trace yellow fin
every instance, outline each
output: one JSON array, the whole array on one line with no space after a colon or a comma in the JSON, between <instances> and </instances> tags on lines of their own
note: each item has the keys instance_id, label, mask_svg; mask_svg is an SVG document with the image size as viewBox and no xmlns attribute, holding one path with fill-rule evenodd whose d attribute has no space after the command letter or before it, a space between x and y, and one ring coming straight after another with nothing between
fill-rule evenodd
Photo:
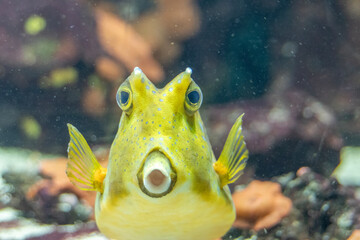
<instances>
[{"instance_id":1,"label":"yellow fin","mask_svg":"<svg viewBox=\"0 0 360 240\"><path fill-rule=\"evenodd\" d=\"M66 172L68 177L73 184L77 187L82 190L103 192L103 181L106 175L107 169L102 167L97 160L86 141L80 132L72 125L68 123L68 128L70 137L70 141L68 147L68 159L67 168Z\"/></svg>"},{"instance_id":2,"label":"yellow fin","mask_svg":"<svg viewBox=\"0 0 360 240\"><path fill-rule=\"evenodd\" d=\"M224 148L218 160L214 164L214 168L220 178L221 184L222 187L226 185L235 181L242 173L244 168L245 168L248 157L248 152L242 131L242 118L244 114L242 114L236 121L231 130L225 143Z\"/></svg>"}]
</instances>

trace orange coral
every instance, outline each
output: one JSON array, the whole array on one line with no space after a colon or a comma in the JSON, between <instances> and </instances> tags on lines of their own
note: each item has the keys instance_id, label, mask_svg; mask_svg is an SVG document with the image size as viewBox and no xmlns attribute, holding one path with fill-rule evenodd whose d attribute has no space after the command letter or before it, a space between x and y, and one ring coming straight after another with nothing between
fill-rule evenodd
<instances>
[{"instance_id":1,"label":"orange coral","mask_svg":"<svg viewBox=\"0 0 360 240\"><path fill-rule=\"evenodd\" d=\"M200 29L200 12L195 0L190 0L179 1L175 0L155 0L157 8L139 16L137 20L130 24L127 23L118 16L112 12L113 6L108 3L103 3L94 8L97 25L97 33L99 41L103 49L109 57L100 57L96 62L96 71L103 77L109 80L116 80L123 77L124 72L123 65L131 72L135 66L139 66L152 81L157 82L163 80L164 74L163 69L158 60L163 64L171 63L181 52L181 42L193 36ZM152 56L156 55L157 60Z\"/></svg>"},{"instance_id":2,"label":"orange coral","mask_svg":"<svg viewBox=\"0 0 360 240\"><path fill-rule=\"evenodd\" d=\"M351 235L347 240L360 240L360 230L357 229L356 231L355 229Z\"/></svg>"},{"instance_id":3,"label":"orange coral","mask_svg":"<svg viewBox=\"0 0 360 240\"><path fill-rule=\"evenodd\" d=\"M133 25L136 30L141 34L151 46L156 53L156 55L163 64L173 61L173 59L179 56L181 52L181 46L180 42L193 36L200 28L200 12L195 1L191 0L184 0L180 1L176 0L156 0L155 3L159 6L155 10L141 16Z\"/></svg>"},{"instance_id":4,"label":"orange coral","mask_svg":"<svg viewBox=\"0 0 360 240\"><path fill-rule=\"evenodd\" d=\"M164 75L163 70L159 63L152 57L152 50L149 44L129 25L115 15L99 8L95 9L95 14L97 22L97 33L100 43L106 52L120 62L124 64L129 71L132 71L135 66L139 66L152 81L159 81L163 79Z\"/></svg>"},{"instance_id":5,"label":"orange coral","mask_svg":"<svg viewBox=\"0 0 360 240\"><path fill-rule=\"evenodd\" d=\"M257 231L264 228L270 228L279 223L282 218L289 214L292 206L292 203L290 199L282 195L280 185L277 183L266 181L261 181L253 180L244 190L235 192L233 195L233 200L235 205L237 217L234 223L234 227L243 228L250 228Z\"/></svg>"},{"instance_id":6,"label":"orange coral","mask_svg":"<svg viewBox=\"0 0 360 240\"><path fill-rule=\"evenodd\" d=\"M55 159L47 160L41 162L40 167L40 172L45 176L50 178L41 180L33 185L28 191L26 197L29 199L33 199L37 194L41 190L45 188L50 195L55 196L65 192L69 192L73 193L79 197L87 202L90 206L94 206L96 196L96 192L90 192L82 191L78 189L71 183L66 175L66 170L67 158L59 158Z\"/></svg>"},{"instance_id":7,"label":"orange coral","mask_svg":"<svg viewBox=\"0 0 360 240\"><path fill-rule=\"evenodd\" d=\"M184 0L180 1L176 0L157 0L159 7L159 15L161 15L162 21L165 27L173 39L181 40L186 39L193 35L199 30L200 26L200 12L195 0Z\"/></svg>"},{"instance_id":8,"label":"orange coral","mask_svg":"<svg viewBox=\"0 0 360 240\"><path fill-rule=\"evenodd\" d=\"M107 57L101 57L97 59L95 64L97 72L103 77L108 80L112 80L111 81L117 80L121 78L125 75L125 70L118 64L113 60Z\"/></svg>"},{"instance_id":9,"label":"orange coral","mask_svg":"<svg viewBox=\"0 0 360 240\"><path fill-rule=\"evenodd\" d=\"M88 191L84 191L80 190L73 185L69 180L66 173L67 158L62 157L60 158L45 160L40 163L40 170L41 174L49 178L41 180L33 185L28 191L26 197L29 199L33 199L37 194L41 190L45 188L49 195L55 196L65 192L69 192L73 193L83 200L85 200L89 206L94 207L96 196L96 192ZM103 166L107 164L107 162L102 162Z\"/></svg>"}]
</instances>

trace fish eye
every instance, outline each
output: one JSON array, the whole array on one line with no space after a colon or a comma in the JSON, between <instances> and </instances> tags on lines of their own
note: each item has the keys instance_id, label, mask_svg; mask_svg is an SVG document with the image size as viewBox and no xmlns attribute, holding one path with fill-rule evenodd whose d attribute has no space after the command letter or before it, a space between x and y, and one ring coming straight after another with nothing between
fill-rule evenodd
<instances>
[{"instance_id":1,"label":"fish eye","mask_svg":"<svg viewBox=\"0 0 360 240\"><path fill-rule=\"evenodd\" d=\"M198 85L194 82L192 82L189 87L186 93L185 100L185 108L188 114L191 115L199 109L201 105L202 101L202 93Z\"/></svg>"},{"instance_id":2,"label":"fish eye","mask_svg":"<svg viewBox=\"0 0 360 240\"><path fill-rule=\"evenodd\" d=\"M125 91L121 91L120 94L120 102L122 105L126 105L127 101L128 102L130 94L128 93L130 92Z\"/></svg>"},{"instance_id":3,"label":"fish eye","mask_svg":"<svg viewBox=\"0 0 360 240\"><path fill-rule=\"evenodd\" d=\"M122 110L128 114L130 114L132 107L132 94L131 90L128 86L124 85L126 86L121 85L117 93L116 98L117 103Z\"/></svg>"},{"instance_id":4,"label":"fish eye","mask_svg":"<svg viewBox=\"0 0 360 240\"><path fill-rule=\"evenodd\" d=\"M198 91L194 90L187 94L188 99L192 104L196 104L200 99L200 95Z\"/></svg>"}]
</instances>

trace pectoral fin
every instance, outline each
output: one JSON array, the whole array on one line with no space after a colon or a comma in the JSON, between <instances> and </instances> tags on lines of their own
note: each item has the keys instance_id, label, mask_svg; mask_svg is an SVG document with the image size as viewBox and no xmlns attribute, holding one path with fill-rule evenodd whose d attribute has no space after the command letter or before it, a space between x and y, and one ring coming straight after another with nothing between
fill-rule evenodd
<instances>
[{"instance_id":1,"label":"pectoral fin","mask_svg":"<svg viewBox=\"0 0 360 240\"><path fill-rule=\"evenodd\" d=\"M244 168L245 168L248 157L248 152L242 131L242 121L243 113L236 121L231 130L226 141L224 148L218 160L214 164L214 169L218 174L220 178L221 184L222 187L226 185L235 181L242 173Z\"/></svg>"},{"instance_id":2,"label":"pectoral fin","mask_svg":"<svg viewBox=\"0 0 360 240\"><path fill-rule=\"evenodd\" d=\"M102 167L97 160L86 141L80 132L72 125L68 123L68 128L70 137L70 141L68 147L68 159L67 168L66 172L68 177L73 184L77 187L82 190L103 192L103 181L106 175L106 170L108 169Z\"/></svg>"}]
</instances>

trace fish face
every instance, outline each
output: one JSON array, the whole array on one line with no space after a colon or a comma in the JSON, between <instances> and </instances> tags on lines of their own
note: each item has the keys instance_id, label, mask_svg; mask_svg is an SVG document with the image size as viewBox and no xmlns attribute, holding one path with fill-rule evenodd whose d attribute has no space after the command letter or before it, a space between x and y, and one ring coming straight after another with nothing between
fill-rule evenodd
<instances>
[{"instance_id":1,"label":"fish face","mask_svg":"<svg viewBox=\"0 0 360 240\"><path fill-rule=\"evenodd\" d=\"M198 110L202 102L202 94L200 89L190 76L191 70L187 70L176 77L162 89L157 89L139 69L135 69L128 79L120 86L117 95L117 102L123 111L118 131L111 149L109 167L107 177L109 184L105 184L105 191L114 197L133 193L130 189L137 189L149 197L163 197L185 184L197 191L205 191L209 188L211 173L215 174L212 165L215 159Z\"/></svg>"}]
</instances>

